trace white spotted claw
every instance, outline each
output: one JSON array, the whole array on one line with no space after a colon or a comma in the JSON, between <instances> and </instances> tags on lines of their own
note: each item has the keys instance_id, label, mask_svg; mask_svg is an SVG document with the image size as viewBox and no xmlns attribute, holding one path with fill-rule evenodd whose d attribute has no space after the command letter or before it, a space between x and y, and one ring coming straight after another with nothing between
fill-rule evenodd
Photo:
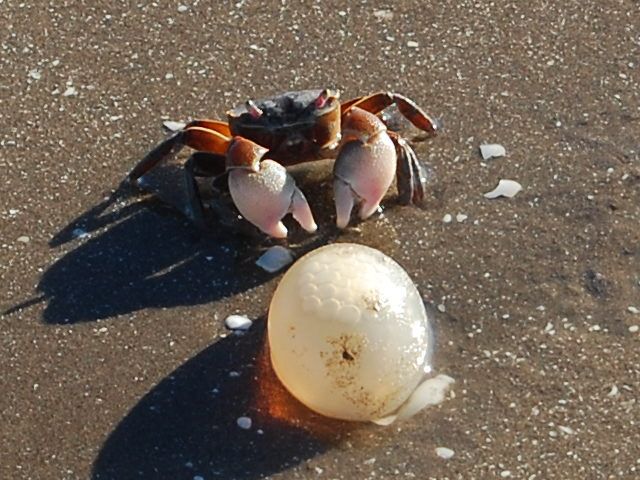
<instances>
[{"instance_id":1,"label":"white spotted claw","mask_svg":"<svg viewBox=\"0 0 640 480\"><path fill-rule=\"evenodd\" d=\"M434 346L430 322L420 295L407 273L394 261L380 251L360 245L343 243L322 247L304 256L289 269L278 286L271 302L268 320L268 335L272 365L279 379L296 398L313 410L327 416L346 420L373 421L394 415L394 419L410 416L431 401L416 400L414 394L423 381L425 372L431 370L430 361ZM399 410L406 404L410 407L403 412Z\"/></svg>"},{"instance_id":2,"label":"white spotted claw","mask_svg":"<svg viewBox=\"0 0 640 480\"><path fill-rule=\"evenodd\" d=\"M337 224L338 228L344 228L348 225L352 209L357 201L360 205L358 215L360 219L366 219L376 211L382 199L389 188L395 176L397 160L394 144L384 130L373 135L364 142L359 140L346 143L343 147L334 165L334 191L336 206Z\"/></svg>"},{"instance_id":3,"label":"white spotted claw","mask_svg":"<svg viewBox=\"0 0 640 480\"><path fill-rule=\"evenodd\" d=\"M317 227L306 199L301 191L297 188L293 179L283 166L272 160L263 160L260 164L260 172L254 172L243 169L232 169L229 173L229 187L232 198L240 213L250 222L267 234L275 238L285 238L288 232L281 219L290 212L302 227L309 232L315 232Z\"/></svg>"}]
</instances>

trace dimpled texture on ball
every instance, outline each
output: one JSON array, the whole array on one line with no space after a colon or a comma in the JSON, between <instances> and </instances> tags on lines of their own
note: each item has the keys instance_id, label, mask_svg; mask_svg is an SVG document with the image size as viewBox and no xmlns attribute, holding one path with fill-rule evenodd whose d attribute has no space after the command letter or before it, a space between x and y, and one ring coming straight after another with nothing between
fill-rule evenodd
<instances>
[{"instance_id":1,"label":"dimpled texture on ball","mask_svg":"<svg viewBox=\"0 0 640 480\"><path fill-rule=\"evenodd\" d=\"M407 273L394 261L378 250L355 244L333 244L310 252L293 265L280 282L270 305L268 333L272 363L280 380L293 395L310 408L327 416L351 420L374 420L395 411L410 395L423 377L432 349L429 321L420 295Z\"/></svg>"}]
</instances>

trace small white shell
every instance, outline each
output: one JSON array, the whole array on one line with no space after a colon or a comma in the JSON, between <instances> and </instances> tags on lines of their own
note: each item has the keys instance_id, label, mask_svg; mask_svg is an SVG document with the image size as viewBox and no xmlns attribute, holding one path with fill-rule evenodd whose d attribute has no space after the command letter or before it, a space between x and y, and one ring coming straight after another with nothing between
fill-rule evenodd
<instances>
[{"instance_id":1,"label":"small white shell","mask_svg":"<svg viewBox=\"0 0 640 480\"><path fill-rule=\"evenodd\" d=\"M167 120L163 122L163 125L165 129L171 132L176 132L185 128L187 123L176 121Z\"/></svg>"},{"instance_id":2,"label":"small white shell","mask_svg":"<svg viewBox=\"0 0 640 480\"><path fill-rule=\"evenodd\" d=\"M255 264L270 273L276 272L293 262L293 256L290 250L280 245L277 245L270 248L261 256L258 259Z\"/></svg>"},{"instance_id":3,"label":"small white shell","mask_svg":"<svg viewBox=\"0 0 640 480\"><path fill-rule=\"evenodd\" d=\"M252 326L252 322L247 316L243 315L229 315L225 320L225 325L228 329L233 330L248 330Z\"/></svg>"},{"instance_id":4,"label":"small white shell","mask_svg":"<svg viewBox=\"0 0 640 480\"><path fill-rule=\"evenodd\" d=\"M299 400L313 410L327 416L349 420L372 421L392 414L410 398L422 380L433 349L433 339L429 319L419 293L408 275L396 262L377 250L360 245L343 243L322 247L302 257L289 269L278 286L271 302L268 323L268 334L271 358L275 372L286 388ZM408 417L418 404L427 404L421 396L406 405Z\"/></svg>"},{"instance_id":5,"label":"small white shell","mask_svg":"<svg viewBox=\"0 0 640 480\"><path fill-rule=\"evenodd\" d=\"M423 381L413 392L405 402L394 414L383 418L374 420L373 423L380 425L388 425L399 419L408 418L414 415L426 407L436 405L444 401L446 392L448 391L451 385L455 382L453 378L444 374L440 374L435 377Z\"/></svg>"},{"instance_id":6,"label":"small white shell","mask_svg":"<svg viewBox=\"0 0 640 480\"><path fill-rule=\"evenodd\" d=\"M522 185L516 181L507 179L501 179L499 182L497 187L493 190L484 194L485 198L494 199L502 196L503 197L511 198L515 196L515 195L523 189Z\"/></svg>"},{"instance_id":7,"label":"small white shell","mask_svg":"<svg viewBox=\"0 0 640 480\"><path fill-rule=\"evenodd\" d=\"M446 447L437 447L436 450L436 454L441 458L447 460L452 458L455 454L454 450L451 449Z\"/></svg>"},{"instance_id":8,"label":"small white shell","mask_svg":"<svg viewBox=\"0 0 640 480\"><path fill-rule=\"evenodd\" d=\"M237 418L236 422L239 428L247 430L250 429L252 425L252 419L249 417L244 416Z\"/></svg>"},{"instance_id":9,"label":"small white shell","mask_svg":"<svg viewBox=\"0 0 640 480\"><path fill-rule=\"evenodd\" d=\"M506 150L502 145L498 144L485 144L480 146L480 151L482 156L484 160L488 160L488 159L501 157L506 155Z\"/></svg>"}]
</instances>

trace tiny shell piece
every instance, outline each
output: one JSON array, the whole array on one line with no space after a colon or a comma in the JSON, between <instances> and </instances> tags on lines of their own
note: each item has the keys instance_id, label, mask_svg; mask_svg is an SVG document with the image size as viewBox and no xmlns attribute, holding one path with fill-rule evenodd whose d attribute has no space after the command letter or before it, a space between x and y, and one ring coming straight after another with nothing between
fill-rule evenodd
<instances>
[{"instance_id":1,"label":"tiny shell piece","mask_svg":"<svg viewBox=\"0 0 640 480\"><path fill-rule=\"evenodd\" d=\"M484 194L485 198L493 199L501 197L513 198L516 194L522 190L522 185L514 180L502 179L499 182L497 187L493 190Z\"/></svg>"},{"instance_id":2,"label":"tiny shell piece","mask_svg":"<svg viewBox=\"0 0 640 480\"><path fill-rule=\"evenodd\" d=\"M252 421L251 418L244 416L237 418L237 424L241 429L245 429L246 430L250 429L252 425Z\"/></svg>"},{"instance_id":3,"label":"tiny shell piece","mask_svg":"<svg viewBox=\"0 0 640 480\"><path fill-rule=\"evenodd\" d=\"M163 122L163 127L172 132L176 132L186 127L186 124L183 122L167 120Z\"/></svg>"},{"instance_id":4,"label":"tiny shell piece","mask_svg":"<svg viewBox=\"0 0 640 480\"><path fill-rule=\"evenodd\" d=\"M455 381L452 377L444 374L440 374L422 382L413 392L394 414L380 419L375 420L372 422L381 425L388 425L398 419L402 419L411 417L426 407L436 405L443 402L446 394L450 387Z\"/></svg>"},{"instance_id":5,"label":"tiny shell piece","mask_svg":"<svg viewBox=\"0 0 640 480\"><path fill-rule=\"evenodd\" d=\"M268 249L255 263L258 266L270 273L276 272L293 262L293 256L290 250L282 246L277 245Z\"/></svg>"},{"instance_id":6,"label":"tiny shell piece","mask_svg":"<svg viewBox=\"0 0 640 480\"><path fill-rule=\"evenodd\" d=\"M225 325L228 329L233 330L243 330L243 331L247 330L252 326L252 322L247 316L243 315L229 315L225 320Z\"/></svg>"},{"instance_id":7,"label":"tiny shell piece","mask_svg":"<svg viewBox=\"0 0 640 480\"><path fill-rule=\"evenodd\" d=\"M441 458L447 460L453 457L455 453L452 449L445 447L437 447L436 450L436 454Z\"/></svg>"},{"instance_id":8,"label":"tiny shell piece","mask_svg":"<svg viewBox=\"0 0 640 480\"><path fill-rule=\"evenodd\" d=\"M485 144L480 146L480 151L482 156L484 160L489 160L487 159L502 157L506 155L506 150L502 145L498 144Z\"/></svg>"}]
</instances>

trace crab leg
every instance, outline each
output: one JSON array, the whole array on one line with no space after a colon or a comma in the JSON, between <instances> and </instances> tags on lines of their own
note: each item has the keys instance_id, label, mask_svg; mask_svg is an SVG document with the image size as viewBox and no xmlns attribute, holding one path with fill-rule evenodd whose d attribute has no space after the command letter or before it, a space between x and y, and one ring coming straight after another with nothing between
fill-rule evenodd
<instances>
[{"instance_id":1,"label":"crab leg","mask_svg":"<svg viewBox=\"0 0 640 480\"><path fill-rule=\"evenodd\" d=\"M396 93L388 92L379 92L368 96L360 97L344 102L341 106L343 114L353 107L358 107L371 113L376 114L393 104L397 106L399 110L413 125L419 129L429 133L435 133L441 128L438 122L426 114L416 103L404 96Z\"/></svg>"},{"instance_id":2,"label":"crab leg","mask_svg":"<svg viewBox=\"0 0 640 480\"><path fill-rule=\"evenodd\" d=\"M427 182L427 173L419 161L414 151L405 139L404 139L395 132L387 132L395 147L398 158L396 176L397 180L398 198L399 203L406 205L412 202L417 203L421 202L424 198L425 183Z\"/></svg>"},{"instance_id":3,"label":"crab leg","mask_svg":"<svg viewBox=\"0 0 640 480\"><path fill-rule=\"evenodd\" d=\"M204 218L203 207L197 182L195 177L217 177L225 173L225 157L218 154L214 154L202 152L196 152L189 157L184 166L184 172L185 186L188 202L189 213L195 224L199 227L204 226Z\"/></svg>"},{"instance_id":4,"label":"crab leg","mask_svg":"<svg viewBox=\"0 0 640 480\"><path fill-rule=\"evenodd\" d=\"M233 141L230 138L216 131L201 127L194 126L185 128L174 133L150 151L133 169L128 176L128 180L133 183L153 168L160 162L172 154L181 150L184 146L188 146L194 149L211 153L220 154L226 154Z\"/></svg>"},{"instance_id":5,"label":"crab leg","mask_svg":"<svg viewBox=\"0 0 640 480\"><path fill-rule=\"evenodd\" d=\"M196 119L188 123L185 128L194 127L200 127L215 131L225 136L230 137L232 136L228 123L223 121L204 119Z\"/></svg>"},{"instance_id":6,"label":"crab leg","mask_svg":"<svg viewBox=\"0 0 640 480\"><path fill-rule=\"evenodd\" d=\"M206 119L196 119L187 123L175 122L164 122L163 127L169 132L173 132L191 127L201 127L218 132L226 136L231 137L231 131L228 123L223 121ZM177 128L173 127L177 126Z\"/></svg>"}]
</instances>

